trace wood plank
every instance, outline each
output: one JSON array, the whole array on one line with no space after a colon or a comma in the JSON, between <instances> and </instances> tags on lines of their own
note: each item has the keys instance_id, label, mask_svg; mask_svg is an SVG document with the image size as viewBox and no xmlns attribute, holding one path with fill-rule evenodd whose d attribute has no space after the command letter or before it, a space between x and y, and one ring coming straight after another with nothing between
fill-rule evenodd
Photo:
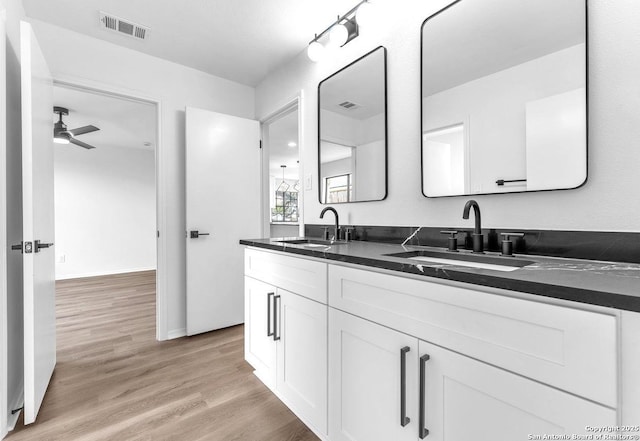
<instances>
[{"instance_id":1,"label":"wood plank","mask_svg":"<svg viewBox=\"0 0 640 441\"><path fill-rule=\"evenodd\" d=\"M252 374L252 369L243 359L243 326L237 326L195 336L163 342L155 341L155 271L133 273L58 281L56 286L57 302L58 364L36 424L24 427L21 422L6 439L10 441L37 440L91 441L104 440L174 440L187 441L272 440L309 441L319 439Z\"/></svg>"}]
</instances>

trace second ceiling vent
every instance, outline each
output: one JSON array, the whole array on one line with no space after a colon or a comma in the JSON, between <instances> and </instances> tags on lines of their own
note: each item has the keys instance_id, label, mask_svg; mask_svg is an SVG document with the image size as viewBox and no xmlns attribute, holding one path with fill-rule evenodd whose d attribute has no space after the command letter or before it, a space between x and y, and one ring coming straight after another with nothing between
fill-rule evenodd
<instances>
[{"instance_id":1,"label":"second ceiling vent","mask_svg":"<svg viewBox=\"0 0 640 441\"><path fill-rule=\"evenodd\" d=\"M149 29L150 28L135 23L101 11L100 14L100 20L101 26L105 29L112 31L142 40L146 39Z\"/></svg>"}]
</instances>

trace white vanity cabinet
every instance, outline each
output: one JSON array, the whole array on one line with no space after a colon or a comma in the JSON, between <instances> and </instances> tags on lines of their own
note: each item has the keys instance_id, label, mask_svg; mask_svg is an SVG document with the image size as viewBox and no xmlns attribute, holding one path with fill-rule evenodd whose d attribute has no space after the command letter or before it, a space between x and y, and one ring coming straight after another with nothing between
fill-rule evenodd
<instances>
[{"instance_id":1,"label":"white vanity cabinet","mask_svg":"<svg viewBox=\"0 0 640 441\"><path fill-rule=\"evenodd\" d=\"M273 286L246 276L244 280L245 286L245 358L255 369L256 374L269 388L274 388L276 383L276 343L274 339L273 322L273 304L277 288Z\"/></svg>"},{"instance_id":2,"label":"white vanity cabinet","mask_svg":"<svg viewBox=\"0 0 640 441\"><path fill-rule=\"evenodd\" d=\"M288 406L305 421L309 423L322 433L326 433L327 417L327 306L283 290L279 290L275 299L278 316L276 327L277 351L276 376L277 380L276 389Z\"/></svg>"},{"instance_id":3,"label":"white vanity cabinet","mask_svg":"<svg viewBox=\"0 0 640 441\"><path fill-rule=\"evenodd\" d=\"M322 286L326 287L326 263L318 262L249 249L245 253L245 358L255 369L255 374L295 413L318 434L327 435L327 319L326 288L323 295L318 293L318 287L313 283L314 279L323 281ZM296 288L301 293L289 291ZM253 277L259 277L266 280L260 280Z\"/></svg>"},{"instance_id":4,"label":"white vanity cabinet","mask_svg":"<svg viewBox=\"0 0 640 441\"><path fill-rule=\"evenodd\" d=\"M616 411L551 387L420 340L419 345L419 369L424 369L424 380L419 381L419 391L424 390L424 399L418 403L418 434L421 428L429 431L428 440L464 441L475 440L507 441L532 439L530 435L590 435L585 428L588 424L595 427L615 426L617 421ZM424 427L419 424L420 411L424 412Z\"/></svg>"},{"instance_id":5,"label":"white vanity cabinet","mask_svg":"<svg viewBox=\"0 0 640 441\"><path fill-rule=\"evenodd\" d=\"M585 434L585 426L597 427L636 424L640 411L637 390L640 361L637 351L640 332L640 314L587 306L479 286L370 269L248 248L245 255L245 356L256 369L256 375L324 441L399 441L424 439L438 441L511 441L553 435Z\"/></svg>"},{"instance_id":6,"label":"white vanity cabinet","mask_svg":"<svg viewBox=\"0 0 640 441\"><path fill-rule=\"evenodd\" d=\"M330 264L329 269L329 439L350 441L423 439L452 441L536 439L528 436L588 434L584 426L615 426L618 420L616 394L617 387L616 320L613 316L485 293ZM575 395L600 398L599 403ZM571 393L558 389L559 385L572 389ZM607 400L613 400L613 406L605 405Z\"/></svg>"},{"instance_id":7,"label":"white vanity cabinet","mask_svg":"<svg viewBox=\"0 0 640 441\"><path fill-rule=\"evenodd\" d=\"M393 440L416 440L420 439L458 441L481 440L502 441L527 440L529 435L560 434L585 434L585 425L600 426L616 424L616 411L588 401L377 324L331 308L329 314L330 439L342 441Z\"/></svg>"},{"instance_id":8,"label":"white vanity cabinet","mask_svg":"<svg viewBox=\"0 0 640 441\"><path fill-rule=\"evenodd\" d=\"M329 438L333 441L355 441L388 440L406 441L417 439L416 405L418 397L418 339L343 312L329 308ZM406 406L409 423L402 413L403 401ZM402 387L403 376L406 380L406 388ZM406 396L401 396L401 390L406 391ZM400 361L405 358L404 367Z\"/></svg>"}]
</instances>

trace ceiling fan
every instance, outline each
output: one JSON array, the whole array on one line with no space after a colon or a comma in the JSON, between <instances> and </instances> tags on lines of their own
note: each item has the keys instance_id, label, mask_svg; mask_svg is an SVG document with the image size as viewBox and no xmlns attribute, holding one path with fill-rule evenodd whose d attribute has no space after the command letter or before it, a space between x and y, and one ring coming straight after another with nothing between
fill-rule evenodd
<instances>
[{"instance_id":1,"label":"ceiling fan","mask_svg":"<svg viewBox=\"0 0 640 441\"><path fill-rule=\"evenodd\" d=\"M63 115L69 115L69 109L57 106L54 106L53 111L54 113L59 115L59 121L54 124L54 143L67 144L71 143L86 149L91 149L96 148L93 146L78 140L74 137L100 130L100 129L92 125L89 125L74 129L68 130L62 119Z\"/></svg>"}]
</instances>

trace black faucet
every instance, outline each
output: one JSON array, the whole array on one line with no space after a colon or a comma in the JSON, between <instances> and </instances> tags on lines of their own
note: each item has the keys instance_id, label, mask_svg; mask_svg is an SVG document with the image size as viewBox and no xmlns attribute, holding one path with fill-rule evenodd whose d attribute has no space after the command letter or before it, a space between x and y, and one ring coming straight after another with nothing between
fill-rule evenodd
<instances>
[{"instance_id":1,"label":"black faucet","mask_svg":"<svg viewBox=\"0 0 640 441\"><path fill-rule=\"evenodd\" d=\"M320 218L322 219L327 211L332 211L335 216L335 227L334 240L339 240L339 234L340 230L339 223L339 217L337 211L332 207L326 207L321 211Z\"/></svg>"},{"instance_id":2,"label":"black faucet","mask_svg":"<svg viewBox=\"0 0 640 441\"><path fill-rule=\"evenodd\" d=\"M463 219L469 219L470 208L473 207L474 210L475 222L474 232L472 236L473 240L473 253L483 253L483 243L484 241L481 229L481 218L480 209L478 203L474 200L470 200L465 203L463 214Z\"/></svg>"}]
</instances>

